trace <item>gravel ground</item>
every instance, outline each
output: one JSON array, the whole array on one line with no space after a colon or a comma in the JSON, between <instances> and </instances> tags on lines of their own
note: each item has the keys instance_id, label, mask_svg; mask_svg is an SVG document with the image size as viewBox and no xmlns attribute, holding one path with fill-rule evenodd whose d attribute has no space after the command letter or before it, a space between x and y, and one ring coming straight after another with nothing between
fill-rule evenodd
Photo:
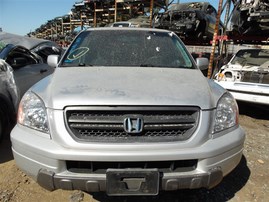
<instances>
[{"instance_id":1,"label":"gravel ground","mask_svg":"<svg viewBox=\"0 0 269 202\"><path fill-rule=\"evenodd\" d=\"M52 192L47 191L42 188L35 182L18 169L15 164L10 147L10 143L9 138L5 138L0 144L0 202L12 202L37 201L41 202L56 201L78 202L85 201L93 202L98 201L126 201L141 202L146 201L159 202L163 201L167 202L190 201L229 201L234 202L249 201L255 201L259 202L268 201L269 197L269 121L269 111L264 108L257 108L252 105L239 103L240 111L240 124L244 129L246 133L246 140L243 158L237 168L227 176L224 179L218 186L210 190L203 189L193 190L183 190L172 192L161 193L155 197L114 197L110 198L103 194L98 194L92 195L79 191L69 191L59 190Z\"/></svg>"}]
</instances>

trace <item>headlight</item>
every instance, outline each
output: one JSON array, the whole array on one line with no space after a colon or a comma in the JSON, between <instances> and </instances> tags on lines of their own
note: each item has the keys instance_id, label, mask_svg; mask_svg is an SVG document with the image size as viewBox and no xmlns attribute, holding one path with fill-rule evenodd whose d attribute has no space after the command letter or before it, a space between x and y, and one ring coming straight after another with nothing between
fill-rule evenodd
<instances>
[{"instance_id":1,"label":"headlight","mask_svg":"<svg viewBox=\"0 0 269 202\"><path fill-rule=\"evenodd\" d=\"M31 92L27 92L23 97L19 105L18 114L18 123L31 128L37 130L47 133L49 133L48 120L47 116L46 109L43 102L38 96Z\"/></svg>"},{"instance_id":2,"label":"headlight","mask_svg":"<svg viewBox=\"0 0 269 202\"><path fill-rule=\"evenodd\" d=\"M236 102L232 95L229 93L225 93L220 99L218 102L215 116L215 120L214 124L213 133L221 131L234 126L238 124L238 116L239 112L238 111L238 107Z\"/></svg>"}]
</instances>

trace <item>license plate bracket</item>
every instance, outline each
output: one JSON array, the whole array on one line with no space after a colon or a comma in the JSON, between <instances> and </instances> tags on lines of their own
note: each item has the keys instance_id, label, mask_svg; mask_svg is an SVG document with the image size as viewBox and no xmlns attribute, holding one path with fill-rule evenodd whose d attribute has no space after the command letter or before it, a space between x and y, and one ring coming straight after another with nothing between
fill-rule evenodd
<instances>
[{"instance_id":1,"label":"license plate bracket","mask_svg":"<svg viewBox=\"0 0 269 202\"><path fill-rule=\"evenodd\" d=\"M138 195L157 195L159 191L159 181L160 175L158 171L158 169L107 169L106 176L106 191L107 195L112 196Z\"/></svg>"}]
</instances>

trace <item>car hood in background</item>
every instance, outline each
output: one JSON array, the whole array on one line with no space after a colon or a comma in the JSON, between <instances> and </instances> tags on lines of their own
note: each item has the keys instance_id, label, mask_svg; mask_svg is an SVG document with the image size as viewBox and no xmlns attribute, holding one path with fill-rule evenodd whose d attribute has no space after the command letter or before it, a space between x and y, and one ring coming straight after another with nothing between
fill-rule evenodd
<instances>
[{"instance_id":1,"label":"car hood in background","mask_svg":"<svg viewBox=\"0 0 269 202\"><path fill-rule=\"evenodd\" d=\"M36 85L31 89L35 92L42 98L48 108L59 109L63 109L68 106L94 106L98 105L104 106L111 105L124 106L128 105L137 106L198 106L204 109L210 109L215 107L217 101L224 91L223 89L203 76L200 70L194 69L165 68L119 67L82 67L70 68L56 68L53 75L39 82L39 85ZM212 96L212 90L214 95Z\"/></svg>"},{"instance_id":2,"label":"car hood in background","mask_svg":"<svg viewBox=\"0 0 269 202\"><path fill-rule=\"evenodd\" d=\"M14 34L2 32L0 32L0 50L6 46L6 45L11 44L14 46L21 46L31 51L32 52L37 54L42 57L44 63L48 62L47 61L47 56L53 54L61 55L62 51L63 51L61 47L56 43L52 41L49 40L39 39L32 37L22 36Z\"/></svg>"},{"instance_id":3,"label":"car hood in background","mask_svg":"<svg viewBox=\"0 0 269 202\"><path fill-rule=\"evenodd\" d=\"M4 32L0 32L0 42L3 43L8 44L19 45L24 47L30 50L34 48L39 45L39 44L48 42L48 40L39 39L30 37L22 36L14 34Z\"/></svg>"}]
</instances>

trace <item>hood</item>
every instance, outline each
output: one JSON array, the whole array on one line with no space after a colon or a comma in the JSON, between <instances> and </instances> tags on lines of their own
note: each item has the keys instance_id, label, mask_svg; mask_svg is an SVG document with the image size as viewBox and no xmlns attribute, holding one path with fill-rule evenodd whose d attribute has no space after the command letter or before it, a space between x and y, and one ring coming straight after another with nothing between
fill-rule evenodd
<instances>
[{"instance_id":1,"label":"hood","mask_svg":"<svg viewBox=\"0 0 269 202\"><path fill-rule=\"evenodd\" d=\"M216 96L212 96L212 86L209 84L208 79L203 76L200 70L196 69L162 68L110 67L82 67L70 68L67 67L63 68L56 68L54 74L41 81L31 89L41 97L48 108L59 109L63 109L67 106L104 106L111 105L124 106L128 105L137 106L198 106L202 109L209 109L214 108L220 95Z\"/></svg>"},{"instance_id":2,"label":"hood","mask_svg":"<svg viewBox=\"0 0 269 202\"><path fill-rule=\"evenodd\" d=\"M10 33L0 32L0 41L3 43L8 44L19 45L24 47L30 50L31 49L42 43L47 42L47 40L40 39L27 37L26 36L22 36Z\"/></svg>"}]
</instances>

